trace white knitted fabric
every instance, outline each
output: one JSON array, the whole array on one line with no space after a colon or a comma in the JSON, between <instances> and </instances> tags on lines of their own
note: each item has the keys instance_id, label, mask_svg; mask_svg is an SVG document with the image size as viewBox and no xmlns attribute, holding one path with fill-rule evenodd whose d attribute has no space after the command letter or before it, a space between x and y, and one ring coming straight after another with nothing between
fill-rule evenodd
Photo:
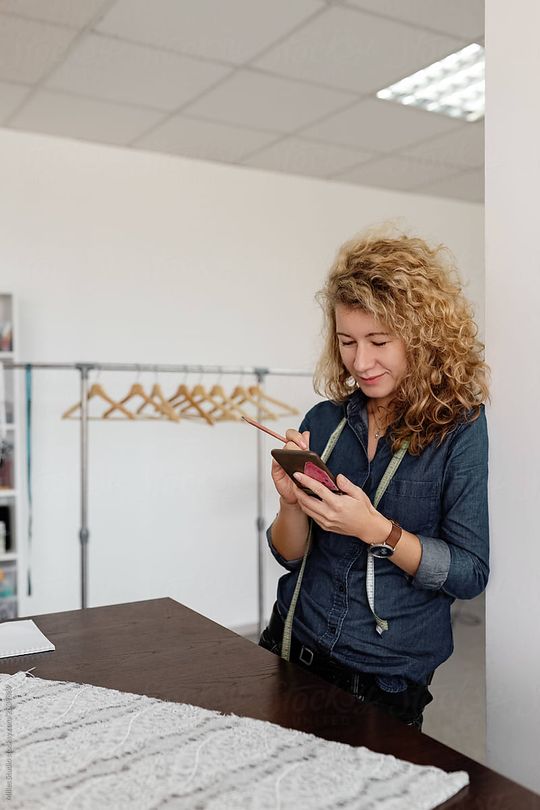
<instances>
[{"instance_id":1,"label":"white knitted fabric","mask_svg":"<svg viewBox=\"0 0 540 810\"><path fill-rule=\"evenodd\" d=\"M0 793L11 810L84 810L96 808L143 810L158 808L208 808L214 810L352 809L427 810L447 800L469 782L466 772L446 773L434 767L422 767L365 749L326 741L315 736L254 719L226 715L196 707L88 685L40 679L21 673L0 676Z\"/></svg>"}]
</instances>

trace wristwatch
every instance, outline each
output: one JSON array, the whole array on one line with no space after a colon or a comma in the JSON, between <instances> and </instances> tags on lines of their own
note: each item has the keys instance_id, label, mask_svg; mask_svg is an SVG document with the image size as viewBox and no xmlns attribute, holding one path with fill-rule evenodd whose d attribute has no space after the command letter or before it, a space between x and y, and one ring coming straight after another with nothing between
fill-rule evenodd
<instances>
[{"instance_id":1,"label":"wristwatch","mask_svg":"<svg viewBox=\"0 0 540 810\"><path fill-rule=\"evenodd\" d=\"M390 557L394 554L395 548L402 535L402 528L394 521L390 519L392 524L392 528L388 536L383 543L370 544L368 548L369 553L378 558L386 558Z\"/></svg>"}]
</instances>

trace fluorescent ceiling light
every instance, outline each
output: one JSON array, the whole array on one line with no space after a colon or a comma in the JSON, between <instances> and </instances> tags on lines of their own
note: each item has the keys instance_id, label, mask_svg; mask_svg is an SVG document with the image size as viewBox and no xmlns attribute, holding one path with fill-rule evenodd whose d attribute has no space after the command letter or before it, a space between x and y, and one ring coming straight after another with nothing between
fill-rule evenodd
<instances>
[{"instance_id":1,"label":"fluorescent ceiling light","mask_svg":"<svg viewBox=\"0 0 540 810\"><path fill-rule=\"evenodd\" d=\"M460 118L473 122L484 116L485 104L485 85L484 78L485 68L484 47L474 43L378 92L376 97L406 105L419 107L431 112L436 112L455 118Z\"/></svg>"}]
</instances>

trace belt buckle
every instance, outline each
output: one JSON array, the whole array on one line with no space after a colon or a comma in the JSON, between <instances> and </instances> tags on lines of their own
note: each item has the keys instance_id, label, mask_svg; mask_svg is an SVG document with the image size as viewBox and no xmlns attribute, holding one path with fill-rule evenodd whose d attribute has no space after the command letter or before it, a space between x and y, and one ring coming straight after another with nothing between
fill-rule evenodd
<instances>
[{"instance_id":1,"label":"belt buckle","mask_svg":"<svg viewBox=\"0 0 540 810\"><path fill-rule=\"evenodd\" d=\"M303 663L304 665L309 666L311 665L313 661L314 655L313 651L306 647L302 646L299 656L299 661ZM305 652L308 655L310 660L305 660L303 656Z\"/></svg>"}]
</instances>

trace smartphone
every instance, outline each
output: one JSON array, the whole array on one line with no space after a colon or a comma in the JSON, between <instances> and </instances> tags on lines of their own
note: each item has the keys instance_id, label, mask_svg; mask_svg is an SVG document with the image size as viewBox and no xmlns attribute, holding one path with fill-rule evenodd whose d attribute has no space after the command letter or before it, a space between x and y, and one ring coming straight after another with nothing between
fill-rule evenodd
<instances>
[{"instance_id":1,"label":"smartphone","mask_svg":"<svg viewBox=\"0 0 540 810\"><path fill-rule=\"evenodd\" d=\"M293 480L296 485L308 494L319 499L319 497L307 487L299 483L292 475L296 472L300 472L305 474L325 485L329 489L336 494L342 494L338 487L334 476L319 456L315 452L310 451L283 449L273 449L270 454Z\"/></svg>"}]
</instances>

